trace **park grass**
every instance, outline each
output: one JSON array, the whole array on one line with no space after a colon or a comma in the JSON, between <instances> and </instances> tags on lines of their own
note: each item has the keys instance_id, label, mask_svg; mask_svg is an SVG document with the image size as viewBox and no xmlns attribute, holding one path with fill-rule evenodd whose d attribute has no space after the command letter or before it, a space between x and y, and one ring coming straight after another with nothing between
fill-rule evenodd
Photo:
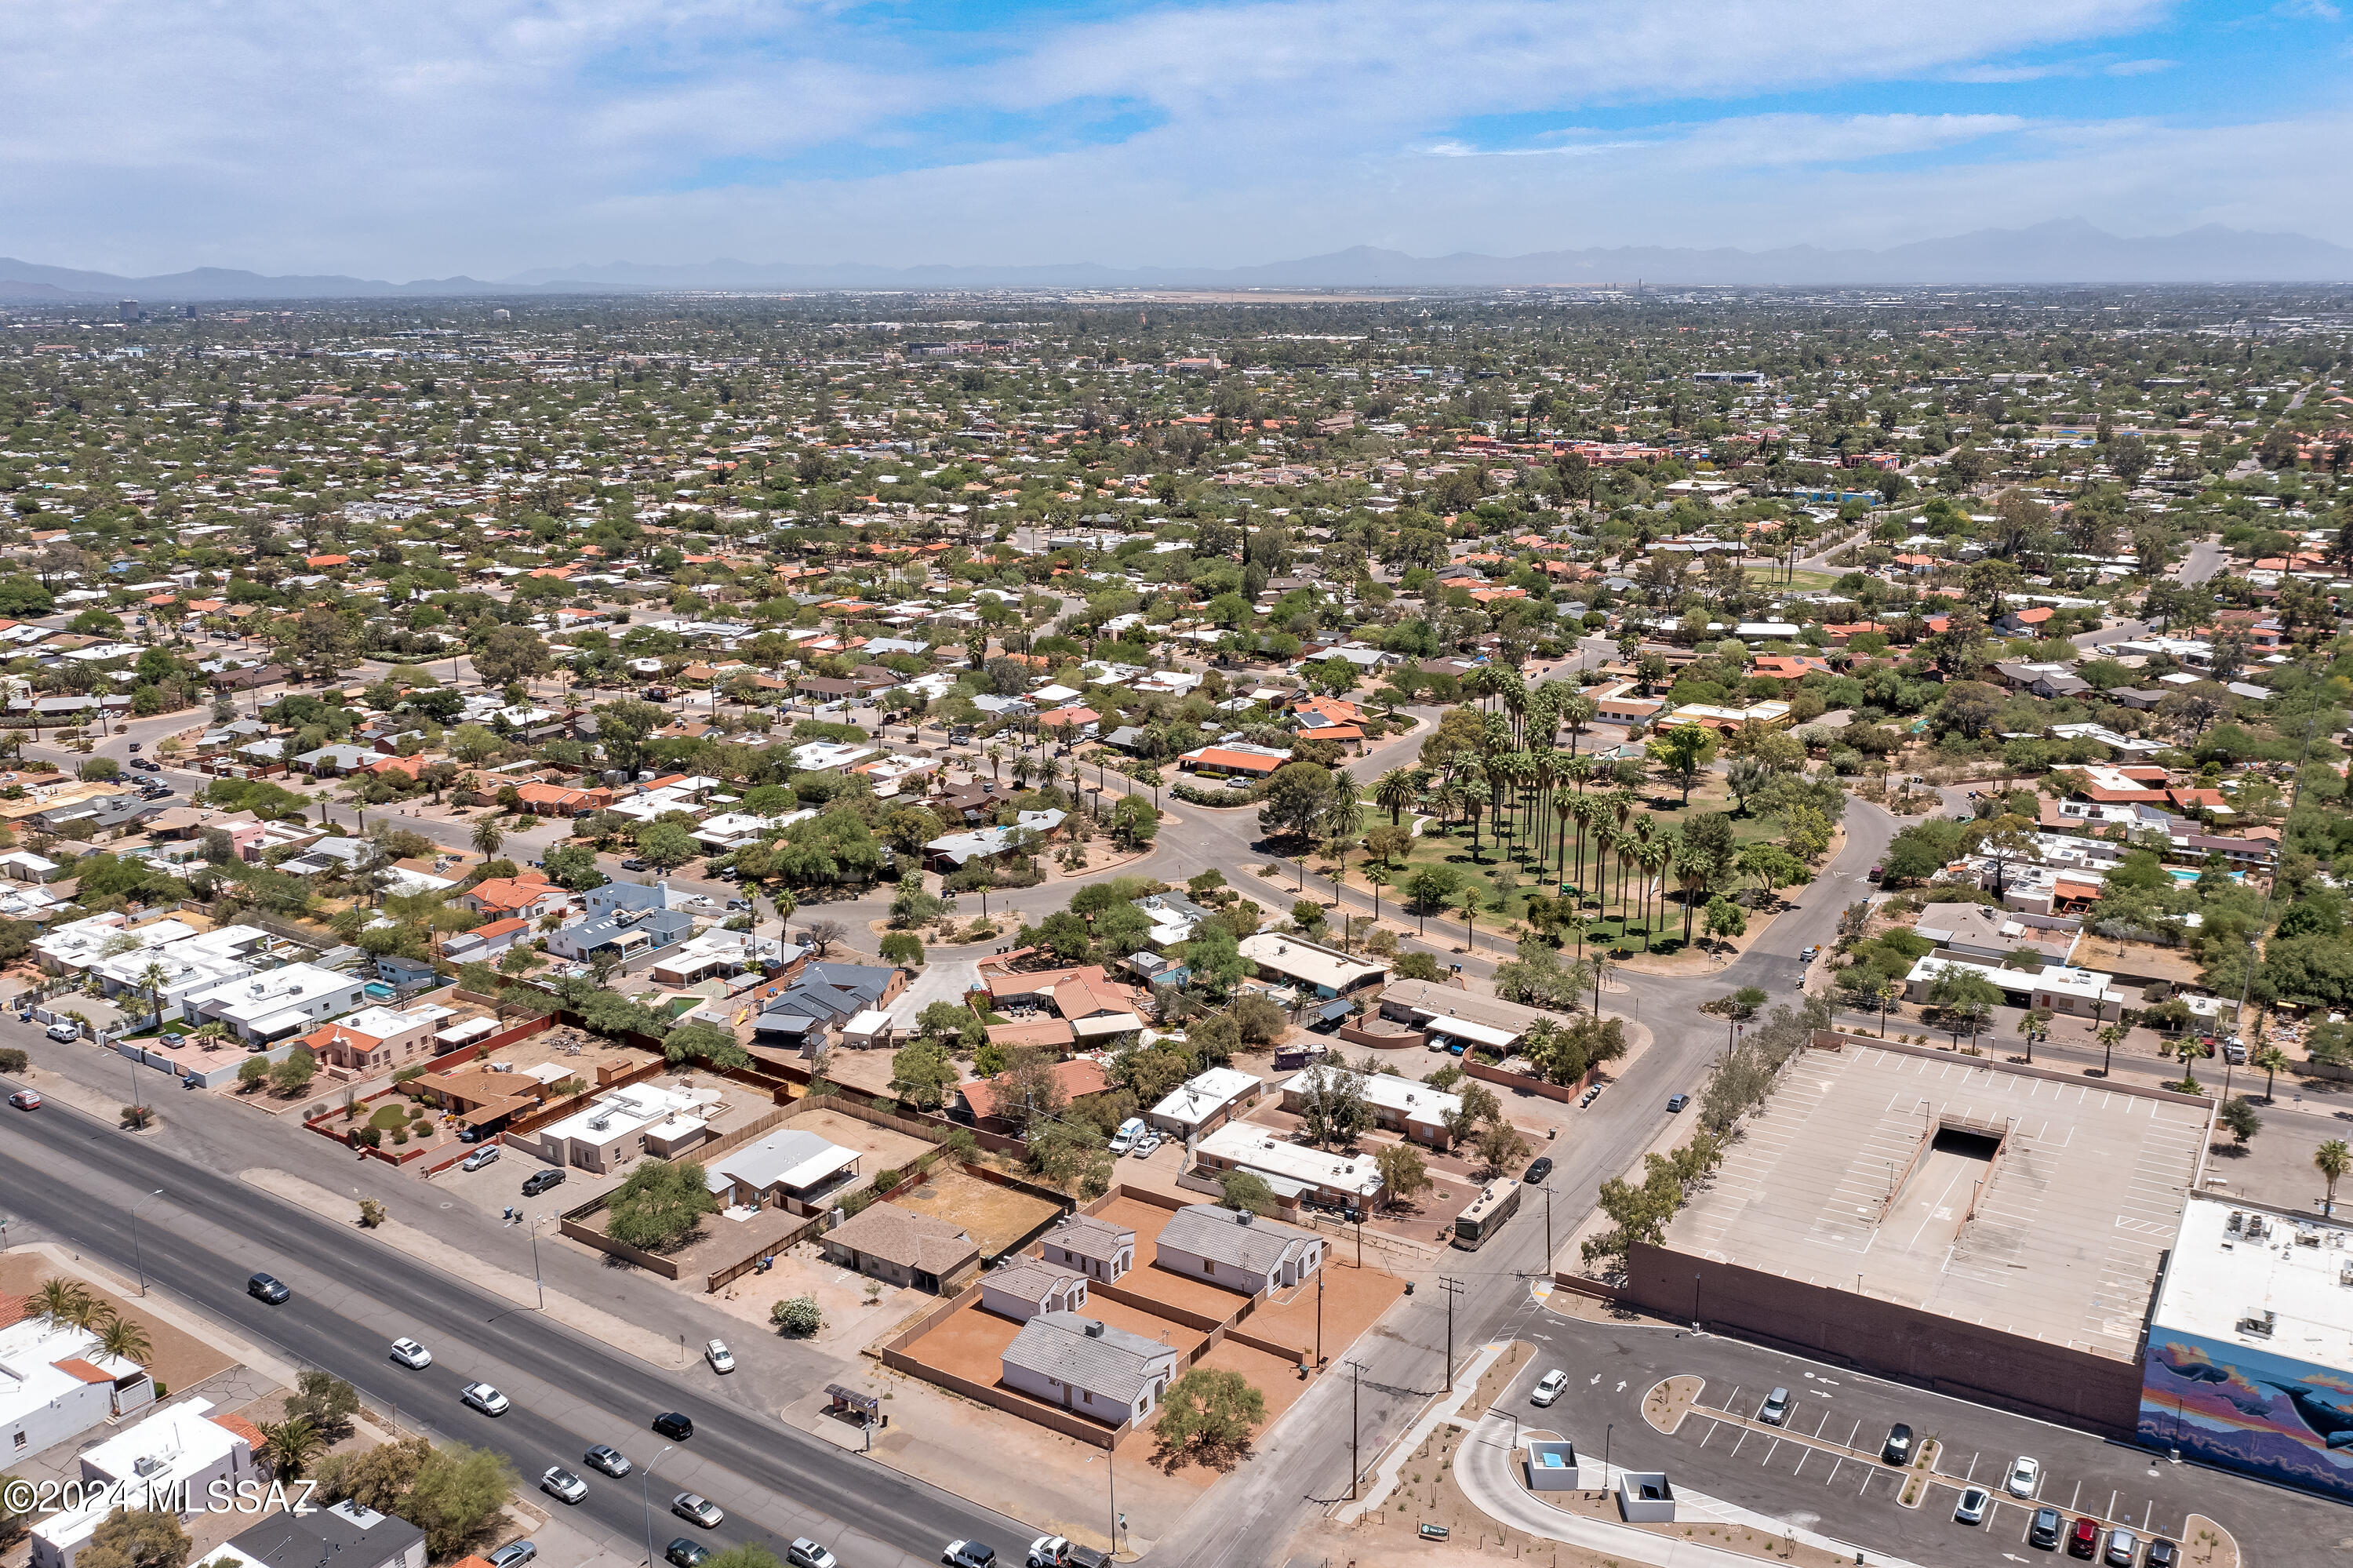
<instances>
[{"instance_id":1,"label":"park grass","mask_svg":"<svg viewBox=\"0 0 2353 1568\"><path fill-rule=\"evenodd\" d=\"M1785 572L1770 567L1750 567L1746 568L1746 575L1756 583L1786 588L1794 591L1812 591L1832 588L1845 573L1799 567L1793 572Z\"/></svg>"},{"instance_id":2,"label":"park grass","mask_svg":"<svg viewBox=\"0 0 2353 1568\"><path fill-rule=\"evenodd\" d=\"M1389 866L1391 881L1382 893L1385 906L1393 901L1402 917L1420 919L1404 889L1417 870L1431 864L1448 865L1462 874L1464 885L1480 890L1481 906L1475 927L1496 933L1526 917L1528 895L1557 893L1556 868L1573 880L1577 873L1572 826L1570 854L1563 866L1554 842L1539 869L1532 860L1527 837L1513 841L1518 856L1506 859L1490 818L1482 818L1475 853L1470 827L1460 821L1445 826L1432 821L1415 837L1406 855ZM1641 908L1630 878L1625 886L1633 907L1621 912L1613 898L1608 903L1588 836L1583 907L1595 923L1587 932L1586 945L1641 949L1683 944L1683 913L1674 889L1651 896L1649 930L1636 916ZM1693 815L1707 810L1733 811L1733 802L1719 776L1707 775L1694 787L1688 808L1680 803L1680 791L1654 777L1638 810L1651 814L1663 833ZM1736 844L1777 841L1780 830L1771 819L1733 816ZM1440 928L1462 925L1459 889L1455 904L1446 911L1430 910L1427 921ZM1369 891L1362 876L1366 859L1352 857L1346 880L1352 885ZM1619 884L1613 863L1605 887L1615 891ZM1387 812L1368 811L1367 823L1388 821ZM1528 813L1514 813L1525 825Z\"/></svg>"}]
</instances>

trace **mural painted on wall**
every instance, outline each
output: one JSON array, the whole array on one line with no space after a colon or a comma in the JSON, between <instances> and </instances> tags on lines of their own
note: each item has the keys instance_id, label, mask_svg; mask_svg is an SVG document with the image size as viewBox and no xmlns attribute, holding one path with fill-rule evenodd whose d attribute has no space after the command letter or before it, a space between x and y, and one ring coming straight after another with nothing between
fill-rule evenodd
<instances>
[{"instance_id":1,"label":"mural painted on wall","mask_svg":"<svg viewBox=\"0 0 2353 1568\"><path fill-rule=\"evenodd\" d=\"M2179 1449L2189 1457L2247 1471L2306 1489L2353 1499L2353 1378L2288 1357L2154 1327L2145 1362L2138 1436L2150 1446Z\"/></svg>"}]
</instances>

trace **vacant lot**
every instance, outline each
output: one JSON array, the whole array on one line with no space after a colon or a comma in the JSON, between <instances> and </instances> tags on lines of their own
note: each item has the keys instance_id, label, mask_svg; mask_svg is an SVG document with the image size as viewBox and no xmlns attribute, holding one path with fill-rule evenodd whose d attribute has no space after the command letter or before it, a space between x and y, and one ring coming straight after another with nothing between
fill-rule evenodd
<instances>
[{"instance_id":1,"label":"vacant lot","mask_svg":"<svg viewBox=\"0 0 2353 1568\"><path fill-rule=\"evenodd\" d=\"M791 1129L816 1133L839 1147L858 1151L863 1156L860 1169L861 1176L870 1177L885 1169L906 1169L933 1146L923 1139L875 1126L838 1111L820 1109L798 1116L786 1124Z\"/></svg>"},{"instance_id":2,"label":"vacant lot","mask_svg":"<svg viewBox=\"0 0 2353 1568\"><path fill-rule=\"evenodd\" d=\"M974 1177L944 1161L934 1167L924 1182L892 1201L915 1212L934 1215L965 1229L985 1256L1004 1253L1059 1213L1059 1206L1046 1200Z\"/></svg>"}]
</instances>

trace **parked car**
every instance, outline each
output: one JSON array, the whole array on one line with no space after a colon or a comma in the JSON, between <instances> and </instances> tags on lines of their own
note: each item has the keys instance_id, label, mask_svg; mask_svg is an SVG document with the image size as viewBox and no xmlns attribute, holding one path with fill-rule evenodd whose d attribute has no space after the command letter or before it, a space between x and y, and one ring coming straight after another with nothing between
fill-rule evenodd
<instances>
[{"instance_id":1,"label":"parked car","mask_svg":"<svg viewBox=\"0 0 2353 1568\"><path fill-rule=\"evenodd\" d=\"M712 1554L709 1547L685 1538L675 1538L670 1542L665 1552L666 1560L676 1568L697 1568Z\"/></svg>"},{"instance_id":2,"label":"parked car","mask_svg":"<svg viewBox=\"0 0 2353 1568\"><path fill-rule=\"evenodd\" d=\"M1884 873L1883 865L1874 864L1866 872L1866 879L1871 882L1877 883L1883 879Z\"/></svg>"},{"instance_id":3,"label":"parked car","mask_svg":"<svg viewBox=\"0 0 2353 1568\"><path fill-rule=\"evenodd\" d=\"M821 1545L806 1538L797 1538L788 1546L785 1560L789 1568L838 1568L838 1561L834 1554Z\"/></svg>"},{"instance_id":4,"label":"parked car","mask_svg":"<svg viewBox=\"0 0 2353 1568\"><path fill-rule=\"evenodd\" d=\"M460 1396L463 1403L487 1415L497 1416L506 1412L512 1406L508 1397L491 1384L477 1382L466 1384L461 1388Z\"/></svg>"},{"instance_id":5,"label":"parked car","mask_svg":"<svg viewBox=\"0 0 2353 1568\"><path fill-rule=\"evenodd\" d=\"M2138 1538L2132 1531L2119 1527L2108 1531L2103 1560L2107 1568L2133 1568L2138 1553Z\"/></svg>"},{"instance_id":6,"label":"parked car","mask_svg":"<svg viewBox=\"0 0 2353 1568\"><path fill-rule=\"evenodd\" d=\"M735 1361L728 1346L722 1340L715 1339L707 1343L705 1352L706 1360L715 1372L723 1373L732 1372L735 1367Z\"/></svg>"},{"instance_id":7,"label":"parked car","mask_svg":"<svg viewBox=\"0 0 2353 1568\"><path fill-rule=\"evenodd\" d=\"M691 1420L682 1413L666 1412L658 1414L651 1423L652 1430L663 1436L681 1441L691 1438L694 1428Z\"/></svg>"},{"instance_id":8,"label":"parked car","mask_svg":"<svg viewBox=\"0 0 2353 1568\"><path fill-rule=\"evenodd\" d=\"M543 1473L540 1482L541 1489L569 1504L576 1504L586 1498L587 1490L585 1481L578 1476L559 1467L552 1467Z\"/></svg>"},{"instance_id":9,"label":"parked car","mask_svg":"<svg viewBox=\"0 0 2353 1568\"><path fill-rule=\"evenodd\" d=\"M517 1568L534 1560L536 1555L536 1544L527 1539L509 1543L491 1554L488 1560L494 1568Z\"/></svg>"},{"instance_id":10,"label":"parked car","mask_svg":"<svg viewBox=\"0 0 2353 1568\"><path fill-rule=\"evenodd\" d=\"M2013 1461L2005 1481L2005 1487L2011 1496L2029 1499L2033 1497L2040 1484L2040 1462L2031 1457L2021 1456Z\"/></svg>"},{"instance_id":11,"label":"parked car","mask_svg":"<svg viewBox=\"0 0 2353 1568\"><path fill-rule=\"evenodd\" d=\"M42 1097L37 1092L28 1089L14 1092L9 1097L9 1105L21 1110L28 1111L39 1108L43 1103Z\"/></svg>"},{"instance_id":12,"label":"parked car","mask_svg":"<svg viewBox=\"0 0 2353 1568\"><path fill-rule=\"evenodd\" d=\"M950 1543L942 1555L942 1561L952 1568L993 1568L997 1553L989 1544L976 1541L957 1541Z\"/></svg>"},{"instance_id":13,"label":"parked car","mask_svg":"<svg viewBox=\"0 0 2353 1568\"><path fill-rule=\"evenodd\" d=\"M1030 1543L1027 1556L1028 1568L1064 1568L1070 1560L1071 1544L1066 1538L1056 1536L1041 1536Z\"/></svg>"},{"instance_id":14,"label":"parked car","mask_svg":"<svg viewBox=\"0 0 2353 1568\"><path fill-rule=\"evenodd\" d=\"M631 1472L631 1466L627 1457L610 1446L599 1444L592 1446L584 1453L584 1462L600 1472L615 1478L624 1477Z\"/></svg>"},{"instance_id":15,"label":"parked car","mask_svg":"<svg viewBox=\"0 0 2353 1568\"><path fill-rule=\"evenodd\" d=\"M1770 1392L1758 1410L1757 1420L1763 1424L1778 1427L1786 1425L1789 1403L1788 1389L1777 1387Z\"/></svg>"},{"instance_id":16,"label":"parked car","mask_svg":"<svg viewBox=\"0 0 2353 1568\"><path fill-rule=\"evenodd\" d=\"M2028 1541L2031 1545L2045 1550L2056 1548L2060 1543L2064 1526L2064 1518L2056 1508L2044 1507L2036 1510L2030 1523Z\"/></svg>"},{"instance_id":17,"label":"parked car","mask_svg":"<svg viewBox=\"0 0 2353 1568\"><path fill-rule=\"evenodd\" d=\"M1956 1521L1970 1525L1982 1525L1991 1500L1991 1495L1985 1488L1971 1486L1964 1489L1957 1501L1954 1516Z\"/></svg>"},{"instance_id":18,"label":"parked car","mask_svg":"<svg viewBox=\"0 0 2353 1568\"><path fill-rule=\"evenodd\" d=\"M2178 1568L2179 1550L2177 1543L2166 1538L2157 1537L2148 1542L2143 1559L2145 1568Z\"/></svg>"},{"instance_id":19,"label":"parked car","mask_svg":"<svg viewBox=\"0 0 2353 1568\"><path fill-rule=\"evenodd\" d=\"M636 872L641 872L648 869L649 863L640 857L632 857L622 861L622 869Z\"/></svg>"},{"instance_id":20,"label":"parked car","mask_svg":"<svg viewBox=\"0 0 2353 1568\"><path fill-rule=\"evenodd\" d=\"M724 1520L723 1511L715 1504L697 1494L683 1491L673 1498L671 1512L705 1529L714 1529Z\"/></svg>"},{"instance_id":21,"label":"parked car","mask_svg":"<svg viewBox=\"0 0 2353 1568\"><path fill-rule=\"evenodd\" d=\"M1912 1457L1914 1435L1908 1425L1898 1423L1892 1426L1883 1446L1883 1461L1892 1465L1909 1465Z\"/></svg>"},{"instance_id":22,"label":"parked car","mask_svg":"<svg viewBox=\"0 0 2353 1568\"><path fill-rule=\"evenodd\" d=\"M1678 1114L1688 1106L1690 1097L1686 1094L1679 1092L1672 1096L1667 1103L1667 1108L1671 1114Z\"/></svg>"},{"instance_id":23,"label":"parked car","mask_svg":"<svg viewBox=\"0 0 2353 1568\"><path fill-rule=\"evenodd\" d=\"M2096 1520L2089 1517L2078 1517L2067 1536L2067 1551L2072 1555L2088 1560L2094 1556L2099 1542L2099 1528Z\"/></svg>"},{"instance_id":24,"label":"parked car","mask_svg":"<svg viewBox=\"0 0 2353 1568\"><path fill-rule=\"evenodd\" d=\"M1541 1183L1552 1172L1556 1163L1550 1156L1542 1156L1532 1161L1522 1176L1523 1182L1532 1184Z\"/></svg>"},{"instance_id":25,"label":"parked car","mask_svg":"<svg viewBox=\"0 0 2353 1568\"><path fill-rule=\"evenodd\" d=\"M52 1041L63 1043L76 1041L79 1035L79 1027L70 1022L60 1020L50 1023L45 1031L46 1037Z\"/></svg>"},{"instance_id":26,"label":"parked car","mask_svg":"<svg viewBox=\"0 0 2353 1568\"><path fill-rule=\"evenodd\" d=\"M248 1294L267 1304L281 1304L290 1298L290 1289L272 1276L265 1272L253 1274L248 1284Z\"/></svg>"},{"instance_id":27,"label":"parked car","mask_svg":"<svg viewBox=\"0 0 2353 1568\"><path fill-rule=\"evenodd\" d=\"M480 1169L497 1160L501 1156L502 1145L488 1144L480 1147L460 1161L460 1171L470 1171Z\"/></svg>"},{"instance_id":28,"label":"parked car","mask_svg":"<svg viewBox=\"0 0 2353 1568\"><path fill-rule=\"evenodd\" d=\"M1531 1392L1531 1403L1540 1407L1547 1407L1554 1404L1567 1386L1567 1375L1564 1369L1555 1369L1546 1372Z\"/></svg>"},{"instance_id":29,"label":"parked car","mask_svg":"<svg viewBox=\"0 0 2353 1568\"><path fill-rule=\"evenodd\" d=\"M391 1359L413 1370L423 1370L432 1365L432 1357L429 1351L417 1340L405 1337L394 1340L390 1348Z\"/></svg>"},{"instance_id":30,"label":"parked car","mask_svg":"<svg viewBox=\"0 0 2353 1568\"><path fill-rule=\"evenodd\" d=\"M1131 1156L1138 1158L1148 1158L1161 1146L1162 1139L1157 1130L1147 1130L1142 1138L1138 1139L1129 1150Z\"/></svg>"},{"instance_id":31,"label":"parked car","mask_svg":"<svg viewBox=\"0 0 2353 1568\"><path fill-rule=\"evenodd\" d=\"M521 1189L522 1194L525 1196L536 1196L562 1183L565 1179L565 1171L552 1169L535 1172L523 1182Z\"/></svg>"}]
</instances>

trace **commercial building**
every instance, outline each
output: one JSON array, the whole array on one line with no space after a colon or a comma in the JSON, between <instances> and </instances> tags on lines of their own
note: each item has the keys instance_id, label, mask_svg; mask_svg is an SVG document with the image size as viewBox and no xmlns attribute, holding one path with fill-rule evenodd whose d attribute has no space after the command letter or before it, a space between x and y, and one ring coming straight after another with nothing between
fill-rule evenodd
<instances>
[{"instance_id":1,"label":"commercial building","mask_svg":"<svg viewBox=\"0 0 2353 1568\"><path fill-rule=\"evenodd\" d=\"M428 1558L425 1531L403 1518L375 1512L351 1499L329 1507L301 1513L277 1512L231 1539L226 1546L207 1553L206 1568L425 1568Z\"/></svg>"},{"instance_id":2,"label":"commercial building","mask_svg":"<svg viewBox=\"0 0 2353 1568\"><path fill-rule=\"evenodd\" d=\"M2138 1403L2138 1437L2152 1447L2353 1501L2353 1226L2199 1193L2186 1206L2150 1315Z\"/></svg>"},{"instance_id":3,"label":"commercial building","mask_svg":"<svg viewBox=\"0 0 2353 1568\"><path fill-rule=\"evenodd\" d=\"M2038 1416L2128 1436L2138 1424L2143 1319L2207 1147L2214 1104L2203 1097L1822 1030L1788 1067L1714 1176L1673 1219L1662 1244L1631 1248L1622 1298L1663 1317L1715 1326L1779 1347Z\"/></svg>"}]
</instances>

